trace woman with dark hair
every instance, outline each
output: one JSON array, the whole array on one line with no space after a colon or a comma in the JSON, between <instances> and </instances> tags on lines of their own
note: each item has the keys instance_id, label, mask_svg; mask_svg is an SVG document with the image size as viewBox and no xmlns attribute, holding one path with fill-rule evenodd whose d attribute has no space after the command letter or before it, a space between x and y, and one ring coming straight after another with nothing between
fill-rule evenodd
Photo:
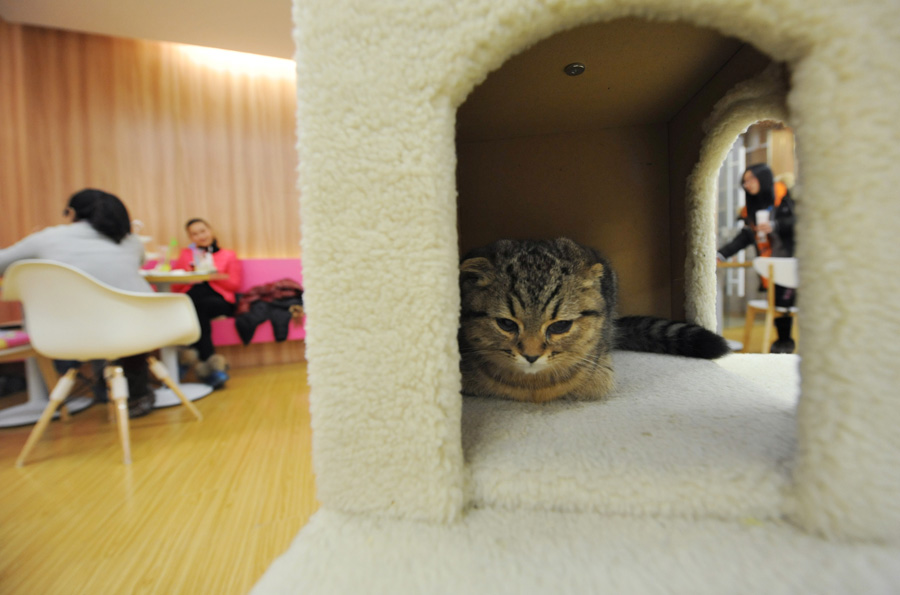
<instances>
[{"instance_id":1,"label":"woman with dark hair","mask_svg":"<svg viewBox=\"0 0 900 595\"><path fill-rule=\"evenodd\" d=\"M87 221L91 226L95 230L118 244L131 233L131 227L129 215L126 207L116 196L99 190L87 189L73 195L70 199L66 210L71 211L74 221Z\"/></svg>"},{"instance_id":2,"label":"woman with dark hair","mask_svg":"<svg viewBox=\"0 0 900 595\"><path fill-rule=\"evenodd\" d=\"M100 190L86 189L71 195L63 214L69 224L49 227L28 236L12 246L0 250L0 276L14 262L25 259L47 259L70 265L113 287L129 291L152 292L152 288L139 273L145 253L141 241L131 233L130 219L127 209L118 197ZM136 355L120 360L129 384L129 411L131 418L145 415L152 410L155 400L154 394L149 385L149 375L145 355ZM63 369L78 366L80 362L62 362ZM99 397L106 397L101 387L94 392Z\"/></svg>"},{"instance_id":3,"label":"woman with dark hair","mask_svg":"<svg viewBox=\"0 0 900 595\"><path fill-rule=\"evenodd\" d=\"M72 195L62 213L69 224L49 227L28 236L12 246L0 250L0 275L11 263L24 259L47 259L71 265L116 288L133 291L151 292L152 288L139 274L144 254L143 246L139 239L130 233L130 219L125 205L114 195L96 189L86 189Z\"/></svg>"},{"instance_id":4,"label":"woman with dark hair","mask_svg":"<svg viewBox=\"0 0 900 595\"><path fill-rule=\"evenodd\" d=\"M241 285L241 263L233 251L220 248L213 229L208 222L200 218L193 218L186 223L185 228L192 243L189 247L182 250L178 258L172 265L172 269L195 270L214 270L225 275L226 278L193 285L172 285L172 291L186 292L193 302L201 325L201 337L190 349L182 352L181 365L195 365L197 375L202 381L216 389L221 388L229 378L227 372L227 362L222 354L216 354L211 335L211 320L221 316L231 316L234 312L236 300L235 293Z\"/></svg>"},{"instance_id":5,"label":"woman with dark hair","mask_svg":"<svg viewBox=\"0 0 900 595\"><path fill-rule=\"evenodd\" d=\"M775 183L771 169L765 164L757 164L747 168L742 177L741 183L746 195L746 205L739 216L744 225L735 238L720 248L717 256L719 260L725 260L744 248L754 246L758 256L793 257L795 245L794 231L795 219L795 205L785 185L781 182ZM771 353L793 353L795 346L791 334L792 318L788 313L774 320L779 337L771 347ZM796 299L796 289L775 285L776 306L792 308Z\"/></svg>"}]
</instances>

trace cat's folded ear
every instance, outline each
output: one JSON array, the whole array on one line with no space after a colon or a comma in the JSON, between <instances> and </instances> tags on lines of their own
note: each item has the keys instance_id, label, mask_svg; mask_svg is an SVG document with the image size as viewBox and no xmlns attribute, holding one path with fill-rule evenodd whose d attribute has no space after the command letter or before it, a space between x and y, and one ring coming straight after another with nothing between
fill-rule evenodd
<instances>
[{"instance_id":1,"label":"cat's folded ear","mask_svg":"<svg viewBox=\"0 0 900 595\"><path fill-rule=\"evenodd\" d=\"M460 283L463 284L469 282L479 287L483 287L492 283L495 279L495 270L489 259L482 257L475 257L464 260L460 265Z\"/></svg>"},{"instance_id":2,"label":"cat's folded ear","mask_svg":"<svg viewBox=\"0 0 900 595\"><path fill-rule=\"evenodd\" d=\"M597 282L602 280L607 273L607 268L602 261L594 264L585 272L582 283L584 287L593 287Z\"/></svg>"},{"instance_id":3,"label":"cat's folded ear","mask_svg":"<svg viewBox=\"0 0 900 595\"><path fill-rule=\"evenodd\" d=\"M618 286L618 282L616 272L604 258L587 268L583 274L582 281L584 288L588 288L595 289L599 287L600 293L605 301L609 304L615 304L617 298Z\"/></svg>"}]
</instances>

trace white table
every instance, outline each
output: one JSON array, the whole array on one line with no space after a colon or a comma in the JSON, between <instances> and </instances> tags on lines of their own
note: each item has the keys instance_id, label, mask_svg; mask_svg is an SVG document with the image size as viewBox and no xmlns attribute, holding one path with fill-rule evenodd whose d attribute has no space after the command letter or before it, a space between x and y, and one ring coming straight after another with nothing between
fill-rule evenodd
<instances>
[{"instance_id":1,"label":"white table","mask_svg":"<svg viewBox=\"0 0 900 595\"><path fill-rule=\"evenodd\" d=\"M176 270L170 271L148 270L140 272L147 281L156 285L159 292L169 292L172 284L196 284L211 280L226 279L227 275L216 272L200 272ZM213 388L208 385L200 383L179 383L178 346L167 346L160 349L161 359L172 379L179 387L189 400L193 401L203 398L212 392ZM170 389L163 387L155 391L156 399L155 408L169 407L181 404L180 400Z\"/></svg>"}]
</instances>

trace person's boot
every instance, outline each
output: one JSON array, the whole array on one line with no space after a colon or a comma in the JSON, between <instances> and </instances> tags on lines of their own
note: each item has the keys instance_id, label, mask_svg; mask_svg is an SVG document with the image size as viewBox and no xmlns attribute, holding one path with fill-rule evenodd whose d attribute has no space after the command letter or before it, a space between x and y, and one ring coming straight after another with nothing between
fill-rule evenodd
<instances>
[{"instance_id":1,"label":"person's boot","mask_svg":"<svg viewBox=\"0 0 900 595\"><path fill-rule=\"evenodd\" d=\"M199 381L204 382L207 377L209 376L212 371L212 369L208 361L198 361L193 367L194 374Z\"/></svg>"},{"instance_id":2,"label":"person's boot","mask_svg":"<svg viewBox=\"0 0 900 595\"><path fill-rule=\"evenodd\" d=\"M787 354L795 352L795 343L791 336L791 332L793 317L789 316L783 316L774 320L778 336L777 340L771 346L771 353Z\"/></svg>"},{"instance_id":3,"label":"person's boot","mask_svg":"<svg viewBox=\"0 0 900 595\"><path fill-rule=\"evenodd\" d=\"M196 368L198 375L204 383L210 386L214 389L218 389L223 387L230 377L227 373L228 365L226 359L221 354L213 354L207 361L200 364Z\"/></svg>"},{"instance_id":4,"label":"person's boot","mask_svg":"<svg viewBox=\"0 0 900 595\"><path fill-rule=\"evenodd\" d=\"M189 347L178 350L179 381L183 382L189 370L195 366L199 361L199 355L197 350Z\"/></svg>"}]
</instances>

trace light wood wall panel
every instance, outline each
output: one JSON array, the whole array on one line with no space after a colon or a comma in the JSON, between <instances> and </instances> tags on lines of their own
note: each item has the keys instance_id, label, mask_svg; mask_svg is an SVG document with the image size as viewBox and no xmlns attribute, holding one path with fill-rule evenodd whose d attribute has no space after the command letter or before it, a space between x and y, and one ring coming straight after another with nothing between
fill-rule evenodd
<instances>
[{"instance_id":1,"label":"light wood wall panel","mask_svg":"<svg viewBox=\"0 0 900 595\"><path fill-rule=\"evenodd\" d=\"M305 341L292 341L278 343L253 343L245 345L224 346L217 348L217 352L221 353L233 367L247 367L264 366L305 361Z\"/></svg>"},{"instance_id":2,"label":"light wood wall panel","mask_svg":"<svg viewBox=\"0 0 900 595\"><path fill-rule=\"evenodd\" d=\"M0 23L3 35L0 75L5 83L0 90L4 131L4 148L14 146L23 163L6 164L0 186L4 201L19 201L27 211L14 229L4 228L4 244L36 228L59 223L62 207L69 194L89 185L111 191L124 199L133 216L147 223L147 231L163 242L175 237L184 244L183 221L194 216L206 216L217 229L222 243L245 257L287 257L299 255L299 219L296 187L295 114L295 80L292 68L283 75L216 68L199 63L184 46L80 34Z\"/></svg>"},{"instance_id":3,"label":"light wood wall panel","mask_svg":"<svg viewBox=\"0 0 900 595\"><path fill-rule=\"evenodd\" d=\"M300 256L299 205L296 187L295 110L296 76L291 62L270 60L258 67L231 67L201 62L189 46L114 38L0 23L0 198L4 212L0 220L0 245L6 246L39 229L62 222L61 212L71 193L93 186L116 194L127 204L132 217L145 223L144 231L162 245L175 238L182 247L188 242L182 225L189 217L206 217L215 228L221 244L244 258L288 258ZM8 320L11 312L6 304L0 316Z\"/></svg>"},{"instance_id":4,"label":"light wood wall panel","mask_svg":"<svg viewBox=\"0 0 900 595\"><path fill-rule=\"evenodd\" d=\"M30 215L28 202L19 198L24 195L23 182L28 176L28 163L24 156L24 99L20 82L22 75L21 31L16 28L10 28L0 21L0 205L2 209L0 216L0 245L6 246L30 228ZM0 302L4 315L12 311L9 304ZM8 315L2 319L9 319Z\"/></svg>"}]
</instances>

